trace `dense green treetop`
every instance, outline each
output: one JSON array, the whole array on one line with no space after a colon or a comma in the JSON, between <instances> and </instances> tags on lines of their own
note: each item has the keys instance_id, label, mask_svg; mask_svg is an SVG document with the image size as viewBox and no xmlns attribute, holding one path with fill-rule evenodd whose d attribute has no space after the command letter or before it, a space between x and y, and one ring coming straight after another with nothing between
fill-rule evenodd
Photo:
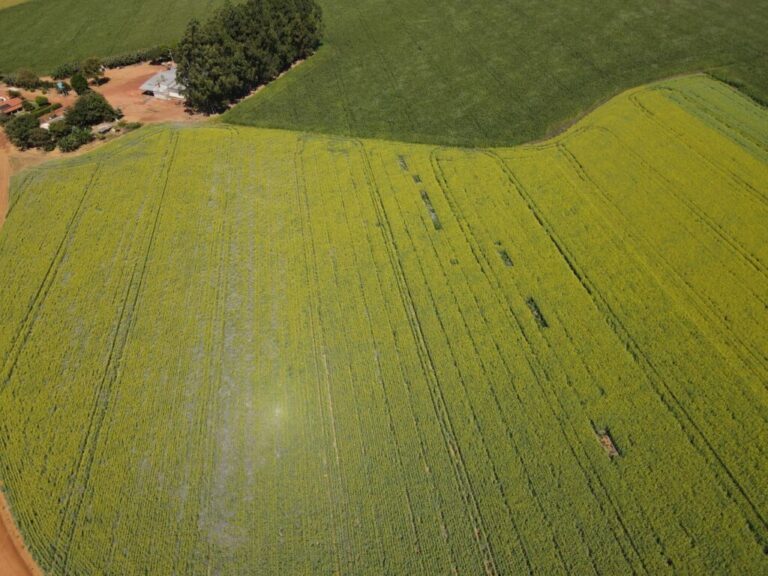
<instances>
[{"instance_id":1,"label":"dense green treetop","mask_svg":"<svg viewBox=\"0 0 768 576\"><path fill-rule=\"evenodd\" d=\"M188 106L204 112L222 112L229 103L245 96L254 88L271 80L297 60L305 58L319 46L321 31L321 10L314 0L249 0L239 5L227 4L203 24L195 20L191 21L175 53L178 64L179 81L184 85Z\"/></svg>"}]
</instances>

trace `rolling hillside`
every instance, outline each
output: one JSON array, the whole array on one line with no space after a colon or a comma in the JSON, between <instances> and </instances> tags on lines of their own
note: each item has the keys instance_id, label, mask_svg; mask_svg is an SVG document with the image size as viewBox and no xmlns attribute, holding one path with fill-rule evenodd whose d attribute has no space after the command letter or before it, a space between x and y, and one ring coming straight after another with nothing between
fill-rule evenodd
<instances>
[{"instance_id":1,"label":"rolling hillside","mask_svg":"<svg viewBox=\"0 0 768 576\"><path fill-rule=\"evenodd\" d=\"M676 74L706 70L735 83L756 98L768 101L768 56L764 34L768 26L768 3L760 1L676 0L628 0L600 3L583 0L489 0L484 2L413 0L321 0L327 28L325 46L309 61L227 115L231 123L342 135L468 146L511 145L541 138L596 104L630 87ZM177 0L171 3L154 0L32 0L0 11L0 73L27 66L44 73L59 64L94 55L103 56L178 40L190 17L204 17L223 0Z\"/></svg>"},{"instance_id":2,"label":"rolling hillside","mask_svg":"<svg viewBox=\"0 0 768 576\"><path fill-rule=\"evenodd\" d=\"M30 170L15 182L12 211L0 234L0 267L14 271L14 283L0 283L0 474L22 531L41 566L51 574L241 574L258 566L265 574L594 574L761 573L768 547L768 393L768 229L768 112L723 84L699 76L655 84L620 95L554 140L524 147L476 150L332 137L223 125L145 128L87 156Z\"/></svg>"},{"instance_id":3,"label":"rolling hillside","mask_svg":"<svg viewBox=\"0 0 768 576\"><path fill-rule=\"evenodd\" d=\"M627 88L681 73L712 70L716 75L739 83L746 92L768 103L768 54L765 38L768 27L768 3L757 1L625 0L619 3L578 0L492 0L483 2L415 0L323 0L327 25L326 46L305 64L227 114L226 120L238 124L447 145L480 146L520 144L541 138L592 107Z\"/></svg>"},{"instance_id":4,"label":"rolling hillside","mask_svg":"<svg viewBox=\"0 0 768 576\"><path fill-rule=\"evenodd\" d=\"M223 0L173 0L169 2L154 0L27 0L0 11L0 72L13 72L20 68L29 68L39 73L49 73L60 64L78 61L91 56L108 56L178 41L191 17L204 18L214 7L223 4Z\"/></svg>"}]
</instances>

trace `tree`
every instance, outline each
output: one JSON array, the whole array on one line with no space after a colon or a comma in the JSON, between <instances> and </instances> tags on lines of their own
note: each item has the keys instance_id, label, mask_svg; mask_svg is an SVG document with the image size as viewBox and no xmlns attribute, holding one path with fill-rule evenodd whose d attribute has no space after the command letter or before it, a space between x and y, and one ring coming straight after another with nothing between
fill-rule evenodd
<instances>
[{"instance_id":1,"label":"tree","mask_svg":"<svg viewBox=\"0 0 768 576\"><path fill-rule=\"evenodd\" d=\"M29 70L23 69L17 72L14 79L14 85L31 90L38 88L40 85L40 79L37 74Z\"/></svg>"},{"instance_id":2,"label":"tree","mask_svg":"<svg viewBox=\"0 0 768 576\"><path fill-rule=\"evenodd\" d=\"M23 150L30 147L30 135L33 130L39 127L39 120L31 114L18 114L5 124L4 128L8 138L14 145Z\"/></svg>"},{"instance_id":3,"label":"tree","mask_svg":"<svg viewBox=\"0 0 768 576\"><path fill-rule=\"evenodd\" d=\"M231 102L243 97L259 85L271 80L297 60L306 57L319 46L322 30L320 9L314 0L248 0L241 4L234 5L227 3L204 24L196 20L190 22L176 52L179 80L185 87L185 96L190 107L208 113L224 111Z\"/></svg>"},{"instance_id":4,"label":"tree","mask_svg":"<svg viewBox=\"0 0 768 576\"><path fill-rule=\"evenodd\" d=\"M31 130L28 137L29 147L34 148L40 148L46 151L50 151L54 149L56 144L52 134L47 130L41 127L36 127Z\"/></svg>"},{"instance_id":5,"label":"tree","mask_svg":"<svg viewBox=\"0 0 768 576\"><path fill-rule=\"evenodd\" d=\"M102 68L102 61L96 57L89 57L81 63L79 72L86 78L90 78L97 84L103 75Z\"/></svg>"},{"instance_id":6,"label":"tree","mask_svg":"<svg viewBox=\"0 0 768 576\"><path fill-rule=\"evenodd\" d=\"M90 90L88 84L86 77L82 73L78 72L72 76L70 83L72 87L78 95L84 94Z\"/></svg>"},{"instance_id":7,"label":"tree","mask_svg":"<svg viewBox=\"0 0 768 576\"><path fill-rule=\"evenodd\" d=\"M60 120L52 121L49 124L49 131L53 138L57 141L67 135L72 131L72 127L64 119Z\"/></svg>"},{"instance_id":8,"label":"tree","mask_svg":"<svg viewBox=\"0 0 768 576\"><path fill-rule=\"evenodd\" d=\"M67 123L72 126L77 127L89 127L103 122L116 120L119 116L118 112L111 106L100 93L89 91L84 94L80 95L74 105L66 112L65 117Z\"/></svg>"},{"instance_id":9,"label":"tree","mask_svg":"<svg viewBox=\"0 0 768 576\"><path fill-rule=\"evenodd\" d=\"M92 141L94 137L89 128L80 128L74 127L70 133L59 140L57 145L62 152L71 152L76 150L85 144Z\"/></svg>"}]
</instances>

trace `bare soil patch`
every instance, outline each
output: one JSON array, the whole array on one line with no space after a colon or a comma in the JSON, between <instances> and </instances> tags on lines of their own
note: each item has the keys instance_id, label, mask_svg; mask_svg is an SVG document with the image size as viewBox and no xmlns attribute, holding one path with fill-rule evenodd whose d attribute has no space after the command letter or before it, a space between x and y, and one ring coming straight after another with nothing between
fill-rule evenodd
<instances>
[{"instance_id":1,"label":"bare soil patch","mask_svg":"<svg viewBox=\"0 0 768 576\"><path fill-rule=\"evenodd\" d=\"M5 576L43 576L43 572L37 565L24 544L13 519L7 502L1 490L0 492L0 575Z\"/></svg>"},{"instance_id":2,"label":"bare soil patch","mask_svg":"<svg viewBox=\"0 0 768 576\"><path fill-rule=\"evenodd\" d=\"M612 459L621 455L610 433L607 429L600 429L595 431L599 442L610 458Z\"/></svg>"},{"instance_id":3,"label":"bare soil patch","mask_svg":"<svg viewBox=\"0 0 768 576\"><path fill-rule=\"evenodd\" d=\"M9 202L9 189L11 169L10 164L10 159L7 150L10 146L4 133L0 133L0 228L4 222L8 210Z\"/></svg>"},{"instance_id":4,"label":"bare soil patch","mask_svg":"<svg viewBox=\"0 0 768 576\"><path fill-rule=\"evenodd\" d=\"M105 76L109 81L93 89L99 92L116 108L120 108L124 115L124 119L128 122L157 123L163 122L196 121L205 118L201 115L193 115L187 112L182 101L170 100L162 100L142 94L140 90L141 85L154 75L167 69L166 66L145 63L126 67L108 70Z\"/></svg>"}]
</instances>

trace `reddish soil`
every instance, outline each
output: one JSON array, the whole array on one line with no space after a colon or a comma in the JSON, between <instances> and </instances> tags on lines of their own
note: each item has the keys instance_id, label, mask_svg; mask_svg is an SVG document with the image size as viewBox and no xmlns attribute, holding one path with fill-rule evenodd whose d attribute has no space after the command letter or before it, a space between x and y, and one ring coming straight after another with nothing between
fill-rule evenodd
<instances>
[{"instance_id":1,"label":"reddish soil","mask_svg":"<svg viewBox=\"0 0 768 576\"><path fill-rule=\"evenodd\" d=\"M8 153L9 144L3 132L0 135L0 226L1 228L8 210L9 202L9 187L11 171L10 160Z\"/></svg>"},{"instance_id":2,"label":"reddish soil","mask_svg":"<svg viewBox=\"0 0 768 576\"><path fill-rule=\"evenodd\" d=\"M29 552L26 548L15 524L4 496L0 490L0 576L43 576L43 573L37 565Z\"/></svg>"},{"instance_id":3,"label":"reddish soil","mask_svg":"<svg viewBox=\"0 0 768 576\"><path fill-rule=\"evenodd\" d=\"M108 70L105 75L110 81L94 89L99 92L116 108L120 108L124 115L124 119L129 122L155 123L166 122L192 121L205 118L199 115L194 116L186 112L183 101L161 100L148 96L143 95L140 90L140 86L156 73L166 70L166 65L139 64L122 68Z\"/></svg>"}]
</instances>

